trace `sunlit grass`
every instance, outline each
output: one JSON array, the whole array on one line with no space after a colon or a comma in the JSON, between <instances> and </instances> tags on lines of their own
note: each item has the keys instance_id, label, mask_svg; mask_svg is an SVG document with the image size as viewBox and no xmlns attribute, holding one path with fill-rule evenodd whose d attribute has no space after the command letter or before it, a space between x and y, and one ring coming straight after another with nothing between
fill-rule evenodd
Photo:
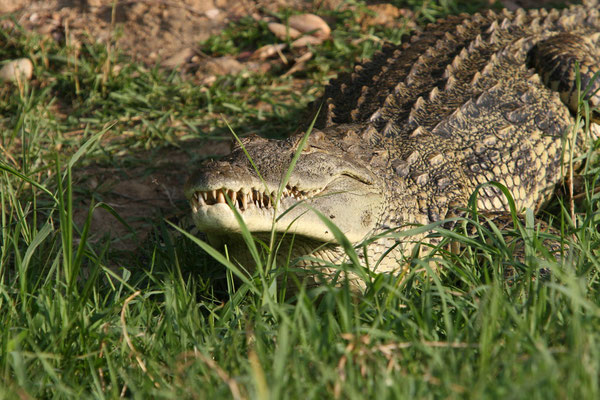
<instances>
[{"instance_id":1,"label":"sunlit grass","mask_svg":"<svg viewBox=\"0 0 600 400\"><path fill-rule=\"evenodd\" d=\"M290 81L276 76L224 76L211 87L200 87L176 74L130 62L98 45L86 45L78 52L66 45L51 43L36 35L0 31L1 58L30 57L35 64L35 80L22 87L4 85L0 94L0 398L359 398L598 398L600 366L599 235L599 195L594 193L599 172L597 161L584 165L584 196L571 207L558 201L550 206L552 224L559 232L540 233L529 214L510 232L525 243L526 263L513 256L514 247L481 216L469 214L450 229L441 225L388 233L403 241L427 230L442 239L428 254L409 259L409 270L398 276L371 273L356 255L363 249L347 247L348 260L338 268L362 272L366 288L359 296L340 281L313 288L302 287L292 295L276 284L278 273L294 266L280 265L273 256L278 237L254 252L259 269L252 275L207 245L184 218L167 221L150 215L155 228L133 255L113 250L113 238L90 239L94 227L90 217L100 209L119 222L119 211L93 197L74 180L77 171L89 162L115 163L129 151L188 144L187 140L204 135L229 136L229 129L219 114L225 114L238 135L255 129L268 136L287 134L298 111L319 93L295 93L291 107L278 103ZM304 72L316 81L324 80L342 63L348 64L378 47L376 41L351 49L345 38L367 35L350 22ZM450 12L469 11L470 4L449 1L426 5L396 2L400 6L414 7L422 23ZM548 252L540 238L551 237L565 246L558 259ZM88 201L82 221L73 217L83 195ZM254 104L262 100L274 103L273 112L258 111ZM121 71L102 75L107 56ZM250 44L258 44L259 30L246 32ZM459 253L445 250L450 240L461 244ZM540 267L551 271L548 278L540 279ZM510 265L516 274L507 280L504 273ZM591 113L582 109L583 120Z\"/></svg>"}]
</instances>

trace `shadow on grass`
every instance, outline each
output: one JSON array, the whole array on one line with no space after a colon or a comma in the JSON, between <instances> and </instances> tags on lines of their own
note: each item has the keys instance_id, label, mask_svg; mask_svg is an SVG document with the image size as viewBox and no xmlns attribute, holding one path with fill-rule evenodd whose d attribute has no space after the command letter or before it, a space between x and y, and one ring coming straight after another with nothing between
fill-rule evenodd
<instances>
[{"instance_id":1,"label":"shadow on grass","mask_svg":"<svg viewBox=\"0 0 600 400\"><path fill-rule=\"evenodd\" d=\"M204 138L182 140L170 146L140 151L123 151L106 159L86 160L87 165L75 168L73 172L74 210L74 220L78 227L83 226L91 203L105 202L129 225L124 224L104 209L98 208L93 212L89 241L94 246L109 245L106 255L108 265L116 271L123 267L143 271L153 270L153 274L171 273L175 268L185 281L192 280L202 283L204 289L226 294L225 269L205 254L201 249L166 226L166 219L203 238L202 232L197 232L190 217L190 208L183 192L183 187L189 175L205 160L225 156L230 152L232 141L226 137L231 134L227 128L217 128ZM270 137L277 136L284 137L292 133L303 110L291 108L285 118L280 117L264 120L256 120L246 125L232 128L243 135L261 130ZM215 281L217 287L209 288ZM263 127L276 128L267 130Z\"/></svg>"}]
</instances>

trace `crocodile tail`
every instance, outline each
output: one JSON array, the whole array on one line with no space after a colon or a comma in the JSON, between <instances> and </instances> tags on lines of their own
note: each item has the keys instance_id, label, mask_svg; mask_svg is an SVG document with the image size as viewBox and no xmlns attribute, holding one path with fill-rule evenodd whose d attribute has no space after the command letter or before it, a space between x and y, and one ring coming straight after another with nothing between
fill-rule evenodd
<instances>
[{"instance_id":1,"label":"crocodile tail","mask_svg":"<svg viewBox=\"0 0 600 400\"><path fill-rule=\"evenodd\" d=\"M530 62L540 75L544 84L559 93L562 101L575 113L578 109L580 96L594 107L600 106L600 57L596 49L598 44L589 38L575 34L563 32L537 43L530 52ZM600 41L600 33L593 38Z\"/></svg>"}]
</instances>

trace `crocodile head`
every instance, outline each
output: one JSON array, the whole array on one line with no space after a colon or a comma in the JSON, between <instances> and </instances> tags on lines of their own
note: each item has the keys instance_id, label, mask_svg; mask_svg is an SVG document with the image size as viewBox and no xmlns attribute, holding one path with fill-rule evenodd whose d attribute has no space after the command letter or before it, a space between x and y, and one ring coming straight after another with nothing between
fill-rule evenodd
<instances>
[{"instance_id":1,"label":"crocodile head","mask_svg":"<svg viewBox=\"0 0 600 400\"><path fill-rule=\"evenodd\" d=\"M311 243L313 249L321 247L322 251L331 251L335 239L331 231L313 210L317 210L332 221L352 242L358 242L376 228L384 201L381 178L364 164L357 154L364 150L357 127L352 125L312 131L278 200L277 193L292 160L302 141L303 134L296 135L286 140L270 140L255 136L248 137L224 159L204 163L202 168L190 177L186 185L185 192L190 202L195 223L214 242L231 244L240 238L241 231L231 206L238 211L250 232L258 234L275 230L289 238L294 237L295 243ZM292 246L293 257L312 252L305 246ZM319 258L319 250L311 254ZM248 159L249 155L259 173Z\"/></svg>"}]
</instances>

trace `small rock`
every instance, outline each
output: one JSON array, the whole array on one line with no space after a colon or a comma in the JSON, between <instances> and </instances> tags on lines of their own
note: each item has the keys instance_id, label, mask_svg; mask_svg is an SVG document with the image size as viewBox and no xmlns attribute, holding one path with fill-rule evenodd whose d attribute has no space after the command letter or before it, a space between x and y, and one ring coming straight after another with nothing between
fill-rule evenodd
<instances>
[{"instance_id":1,"label":"small rock","mask_svg":"<svg viewBox=\"0 0 600 400\"><path fill-rule=\"evenodd\" d=\"M364 25L370 26L377 25L382 26L387 26L395 20L401 16L401 12L398 8L393 5L388 3L381 4L369 5L367 7L374 15L365 16L367 17L363 20Z\"/></svg>"},{"instance_id":2,"label":"small rock","mask_svg":"<svg viewBox=\"0 0 600 400\"><path fill-rule=\"evenodd\" d=\"M289 26L303 33L311 33L311 35L321 39L326 39L330 36L331 30L327 23L320 17L316 15L307 13L308 14L293 15L289 17L288 22Z\"/></svg>"},{"instance_id":3,"label":"small rock","mask_svg":"<svg viewBox=\"0 0 600 400\"><path fill-rule=\"evenodd\" d=\"M216 19L220 12L220 10L216 8L215 8L205 11L204 14L210 19Z\"/></svg>"},{"instance_id":4,"label":"small rock","mask_svg":"<svg viewBox=\"0 0 600 400\"><path fill-rule=\"evenodd\" d=\"M273 22L268 23L268 28L275 36L281 40L287 40L288 37L292 39L298 38L301 34L301 32L289 26L279 23Z\"/></svg>"},{"instance_id":5,"label":"small rock","mask_svg":"<svg viewBox=\"0 0 600 400\"><path fill-rule=\"evenodd\" d=\"M33 72L33 64L29 59L25 58L20 58L8 62L3 65L0 69L0 80L4 81L8 81L15 82L31 79Z\"/></svg>"},{"instance_id":6,"label":"small rock","mask_svg":"<svg viewBox=\"0 0 600 400\"><path fill-rule=\"evenodd\" d=\"M317 45L322 43L324 39L320 38L314 36L308 35L307 36L299 37L301 38L297 39L291 43L291 47L295 48L300 47L304 47L310 44L311 45Z\"/></svg>"},{"instance_id":7,"label":"small rock","mask_svg":"<svg viewBox=\"0 0 600 400\"><path fill-rule=\"evenodd\" d=\"M205 86L209 86L213 84L217 79L218 78L214 75L210 75L206 76L201 76L200 79L200 85Z\"/></svg>"},{"instance_id":8,"label":"small rock","mask_svg":"<svg viewBox=\"0 0 600 400\"><path fill-rule=\"evenodd\" d=\"M215 58L207 59L201 67L205 72L216 75L236 74L241 72L245 69L243 65L233 57L225 56Z\"/></svg>"},{"instance_id":9,"label":"small rock","mask_svg":"<svg viewBox=\"0 0 600 400\"><path fill-rule=\"evenodd\" d=\"M161 63L163 67L169 68L173 69L186 63L193 57L195 53L193 49L189 48L184 48L165 60Z\"/></svg>"}]
</instances>

